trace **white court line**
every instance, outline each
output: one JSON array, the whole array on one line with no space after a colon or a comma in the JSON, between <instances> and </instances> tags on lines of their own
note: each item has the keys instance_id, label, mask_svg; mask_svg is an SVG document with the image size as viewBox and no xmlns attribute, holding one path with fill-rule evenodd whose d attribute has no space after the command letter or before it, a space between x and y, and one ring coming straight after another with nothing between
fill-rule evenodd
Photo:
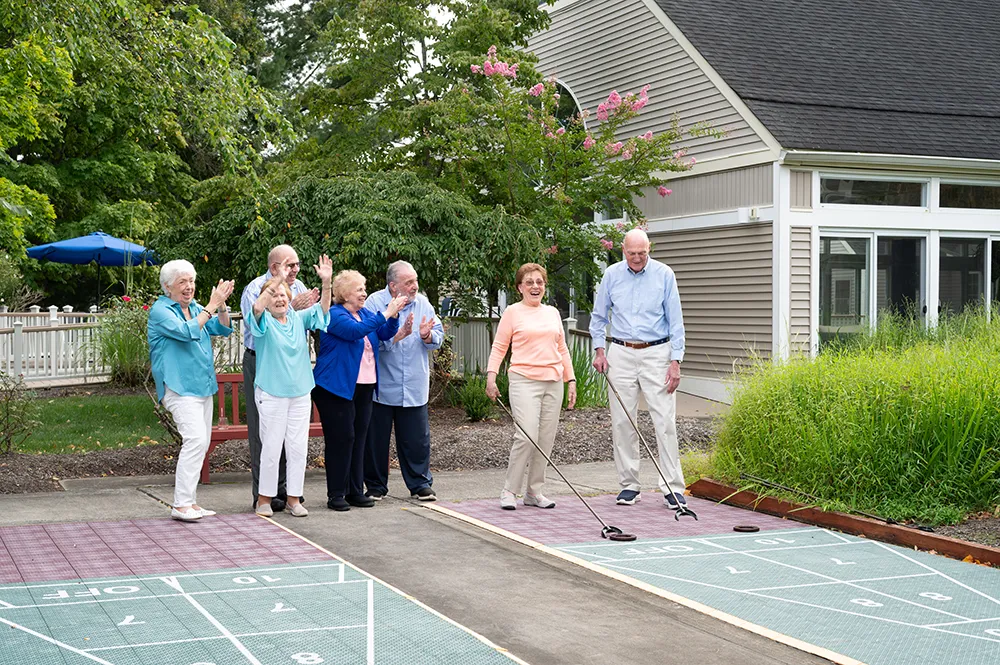
<instances>
[{"instance_id":1,"label":"white court line","mask_svg":"<svg viewBox=\"0 0 1000 665\"><path fill-rule=\"evenodd\" d=\"M824 586L838 585L846 582L853 583L860 583L924 577L935 575L932 573L891 576L872 578L848 580L844 582L838 581L833 581L781 586L766 587L747 589L747 591L767 591L791 589Z\"/></svg>"},{"instance_id":2,"label":"white court line","mask_svg":"<svg viewBox=\"0 0 1000 665\"><path fill-rule=\"evenodd\" d=\"M771 560L764 557L735 550L731 550L732 553L736 553L744 555L754 559L781 566L831 581L833 581L870 593L888 598L933 612L939 613L959 619L967 620L968 618L960 615L895 596L891 594L878 591L868 588L811 570L783 562ZM708 543L715 547L725 548L725 546L717 543Z\"/></svg>"},{"instance_id":3,"label":"white court line","mask_svg":"<svg viewBox=\"0 0 1000 665\"><path fill-rule=\"evenodd\" d=\"M0 605L4 608L12 608L16 607L13 604L0 600Z\"/></svg>"},{"instance_id":4,"label":"white court line","mask_svg":"<svg viewBox=\"0 0 1000 665\"><path fill-rule=\"evenodd\" d=\"M659 560L689 558L712 557L735 553L751 553L809 549L835 547L844 547L848 545L860 545L867 544L864 540L855 542L841 543L842 542L811 545L780 547L771 547L762 549L744 550L735 550L727 548L722 552L698 552L686 554L654 555L643 557L634 557L617 559L607 558L609 562L627 562ZM706 542L705 544L721 547L725 546Z\"/></svg>"},{"instance_id":5,"label":"white court line","mask_svg":"<svg viewBox=\"0 0 1000 665\"><path fill-rule=\"evenodd\" d=\"M766 538L783 536L787 534L812 533L830 533L826 530L815 527L803 529L786 529L748 534L671 539L647 540L643 541L643 545L667 544L689 542L699 542L706 539L717 540ZM636 547L638 545L615 542L616 543L597 543L589 545L577 545L559 546L558 549L571 551L581 548L596 548L615 547L619 548Z\"/></svg>"},{"instance_id":6,"label":"white court line","mask_svg":"<svg viewBox=\"0 0 1000 665\"><path fill-rule=\"evenodd\" d=\"M327 564L309 564L305 565L254 569L243 569L235 568L202 573L176 574L171 576L180 579L193 579L205 577L232 575L245 575L251 573L261 573L306 570L316 568L323 568L340 567L342 573L344 564L339 562ZM16 591L30 589L52 588L85 585L98 585L158 581L162 581L162 574L148 577L134 577L116 579L96 580L74 580L56 583L34 584L36 585L0 586L0 591L12 590Z\"/></svg>"},{"instance_id":7,"label":"white court line","mask_svg":"<svg viewBox=\"0 0 1000 665\"><path fill-rule=\"evenodd\" d=\"M206 641L211 641L227 639L224 635L183 639L155 642L94 648L83 650L89 653L95 652L170 645ZM238 634L237 638L306 633L364 628L365 624L355 624L357 625L334 626L294 629Z\"/></svg>"},{"instance_id":8,"label":"white court line","mask_svg":"<svg viewBox=\"0 0 1000 665\"><path fill-rule=\"evenodd\" d=\"M839 533L829 529L823 529L821 530L846 542L856 542L853 540L851 540Z\"/></svg>"},{"instance_id":9,"label":"white court line","mask_svg":"<svg viewBox=\"0 0 1000 665\"><path fill-rule=\"evenodd\" d=\"M1000 638L994 638L964 633L948 630L941 628L930 627L926 629L928 630L945 633L958 636L987 641L998 643L1000 643Z\"/></svg>"},{"instance_id":10,"label":"white court line","mask_svg":"<svg viewBox=\"0 0 1000 665\"><path fill-rule=\"evenodd\" d=\"M0 623L6 624L12 628L20 630L50 643L103 665L114 665L114 664L95 656L89 654L79 649L50 637L0 617Z\"/></svg>"},{"instance_id":11,"label":"white court line","mask_svg":"<svg viewBox=\"0 0 1000 665\"><path fill-rule=\"evenodd\" d=\"M375 665L374 638L374 580L370 579L368 584L367 593L367 665Z\"/></svg>"},{"instance_id":12,"label":"white court line","mask_svg":"<svg viewBox=\"0 0 1000 665\"><path fill-rule=\"evenodd\" d=\"M76 601L60 603L44 603L32 605L14 606L8 609L31 609L49 607L58 607L88 604L93 604L166 598L185 596L213 595L218 594L262 591L323 586L335 586L366 583L364 579L341 582L318 582L288 585L283 585L209 590L184 593L164 594L140 596L127 596L97 600Z\"/></svg>"},{"instance_id":13,"label":"white court line","mask_svg":"<svg viewBox=\"0 0 1000 665\"><path fill-rule=\"evenodd\" d=\"M942 623L934 624L927 624L922 627L929 628L935 628L980 623L995 621L1000 621L1000 617L994 617L992 618L971 620L959 622Z\"/></svg>"},{"instance_id":14,"label":"white court line","mask_svg":"<svg viewBox=\"0 0 1000 665\"><path fill-rule=\"evenodd\" d=\"M163 582L181 592L191 605L196 609L224 636L243 654L251 665L263 665L247 648L240 640L199 603L191 595L184 592L181 584L176 578L164 577Z\"/></svg>"},{"instance_id":15,"label":"white court line","mask_svg":"<svg viewBox=\"0 0 1000 665\"><path fill-rule=\"evenodd\" d=\"M916 564L941 576L957 585L985 598L996 604L1000 605L1000 601L995 598L973 588L955 579L948 575L910 557L882 543L875 543L875 544L892 553Z\"/></svg>"}]
</instances>

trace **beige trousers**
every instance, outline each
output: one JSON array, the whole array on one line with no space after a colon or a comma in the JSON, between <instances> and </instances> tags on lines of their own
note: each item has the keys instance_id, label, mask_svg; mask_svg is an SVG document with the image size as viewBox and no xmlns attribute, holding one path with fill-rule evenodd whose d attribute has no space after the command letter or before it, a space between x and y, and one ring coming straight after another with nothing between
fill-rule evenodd
<instances>
[{"instance_id":1,"label":"beige trousers","mask_svg":"<svg viewBox=\"0 0 1000 665\"><path fill-rule=\"evenodd\" d=\"M674 492L683 492L685 486L679 458L676 425L676 394L667 394L665 383L671 356L671 349L668 343L642 349L633 349L609 342L606 352L609 366L608 376L620 395L635 423L637 419L639 391L644 396L654 425L659 452L659 465ZM640 465L640 442L638 436L614 394L609 391L608 396L613 430L614 456L621 489L640 491L639 471ZM661 492L667 493L661 478L659 482Z\"/></svg>"},{"instance_id":2,"label":"beige trousers","mask_svg":"<svg viewBox=\"0 0 1000 665\"><path fill-rule=\"evenodd\" d=\"M551 452L556 434L563 397L563 385L561 381L540 381L527 378L514 372L509 372L509 399L512 412L517 422L548 456ZM542 493L545 476L546 460L515 425L514 443L511 450L504 489L517 495L521 493L527 470L527 493L536 496Z\"/></svg>"}]
</instances>

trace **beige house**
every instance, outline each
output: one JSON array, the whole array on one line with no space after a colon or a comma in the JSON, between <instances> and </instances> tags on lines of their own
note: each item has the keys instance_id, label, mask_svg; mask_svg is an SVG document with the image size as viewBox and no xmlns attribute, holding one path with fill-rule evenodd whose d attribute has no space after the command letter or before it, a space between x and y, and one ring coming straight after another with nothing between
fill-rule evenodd
<instances>
[{"instance_id":1,"label":"beige house","mask_svg":"<svg viewBox=\"0 0 1000 665\"><path fill-rule=\"evenodd\" d=\"M544 74L555 76L583 109L595 109L613 88L623 92L650 84L650 105L626 131L629 136L666 128L676 113L683 128L706 121L728 133L722 138L694 138L683 142L697 162L692 171L672 175L672 195L663 199L652 192L639 202L648 220L656 258L669 264L677 273L688 338L682 390L726 401L728 376L751 353L780 358L796 352L816 353L823 340L867 326L886 310L908 311L932 326L941 314L1000 298L1000 60L996 53L1000 4L989 0L886 0L880 3L847 0L561 0L551 7L551 27L530 41Z\"/></svg>"}]
</instances>

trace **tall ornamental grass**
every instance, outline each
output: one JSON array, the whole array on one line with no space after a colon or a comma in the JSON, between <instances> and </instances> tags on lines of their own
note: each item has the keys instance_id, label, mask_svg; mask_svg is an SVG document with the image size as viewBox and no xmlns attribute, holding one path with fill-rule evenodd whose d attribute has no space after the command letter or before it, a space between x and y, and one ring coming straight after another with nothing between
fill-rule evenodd
<instances>
[{"instance_id":1,"label":"tall ornamental grass","mask_svg":"<svg viewBox=\"0 0 1000 665\"><path fill-rule=\"evenodd\" d=\"M879 330L825 349L816 359L796 359L781 365L762 361L740 378L730 412L722 424L713 461L713 473L740 485L740 472L752 474L823 498L831 508L855 508L899 520L954 523L967 514L994 508L1000 500L1000 320L989 321L981 311L945 320L935 331L925 330L901 317L888 317Z\"/></svg>"}]
</instances>

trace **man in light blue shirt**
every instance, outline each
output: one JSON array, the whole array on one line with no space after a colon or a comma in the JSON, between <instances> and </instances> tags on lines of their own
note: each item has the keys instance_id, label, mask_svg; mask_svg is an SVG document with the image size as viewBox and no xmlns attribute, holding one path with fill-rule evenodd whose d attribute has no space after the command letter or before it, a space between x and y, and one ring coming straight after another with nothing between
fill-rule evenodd
<instances>
[{"instance_id":1,"label":"man in light blue shirt","mask_svg":"<svg viewBox=\"0 0 1000 665\"><path fill-rule=\"evenodd\" d=\"M379 501L388 493L389 443L394 424L397 455L401 472L412 497L425 501L436 500L430 468L430 439L428 413L430 370L430 352L440 347L444 338L443 327L428 299L420 293L417 274L412 265L404 261L395 261L387 270L387 287L369 296L364 306L371 311L382 312L394 297L405 294L410 301L399 313L400 329L391 340L381 342L378 355L379 387L374 402L366 449L364 474L367 495Z\"/></svg>"},{"instance_id":2,"label":"man in light blue shirt","mask_svg":"<svg viewBox=\"0 0 1000 665\"><path fill-rule=\"evenodd\" d=\"M254 383L256 375L256 355L254 338L251 333L249 322L253 314L253 307L260 295L263 286L277 274L279 266L287 260L288 274L287 281L292 293L292 308L297 311L309 308L319 300L319 290L307 288L297 277L300 270L300 262L296 252L290 245L279 245L270 250L268 257L268 271L250 282L243 290L240 304L243 317L243 337L245 348L242 365L243 373L243 393L248 431L248 438L252 472L252 498L255 509L258 496L262 443L260 438L258 409L254 397ZM278 494L271 500L272 510L278 512L284 510L286 501L285 457L283 452L279 464Z\"/></svg>"},{"instance_id":3,"label":"man in light blue shirt","mask_svg":"<svg viewBox=\"0 0 1000 665\"><path fill-rule=\"evenodd\" d=\"M635 419L640 391L645 398L654 427L659 448L660 466L674 494L661 479L660 487L667 507L673 509L687 502L681 493L685 485L679 459L676 426L676 390L680 382L680 364L684 357L685 339L682 310L674 271L666 265L649 257L650 240L643 230L633 229L625 235L623 246L624 260L608 267L599 286L591 317L590 332L595 350L594 368L605 373L624 401L627 413L611 394L609 400L613 429L614 455L621 488L616 502L620 505L632 505L640 499L639 466L639 438L628 419L628 413ZM610 336L605 335L610 321Z\"/></svg>"}]
</instances>

